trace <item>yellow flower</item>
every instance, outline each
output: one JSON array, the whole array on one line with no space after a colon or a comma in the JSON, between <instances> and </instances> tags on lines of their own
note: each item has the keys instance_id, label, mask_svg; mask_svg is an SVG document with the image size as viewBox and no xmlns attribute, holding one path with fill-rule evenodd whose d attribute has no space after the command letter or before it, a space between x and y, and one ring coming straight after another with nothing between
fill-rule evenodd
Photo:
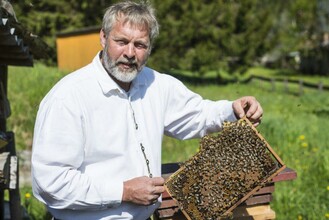
<instances>
[{"instance_id":1,"label":"yellow flower","mask_svg":"<svg viewBox=\"0 0 329 220\"><path fill-rule=\"evenodd\" d=\"M329 213L326 213L325 216L327 218L329 218Z\"/></svg>"},{"instance_id":2,"label":"yellow flower","mask_svg":"<svg viewBox=\"0 0 329 220\"><path fill-rule=\"evenodd\" d=\"M301 220L303 219L301 215L298 215L298 218L296 219Z\"/></svg>"},{"instance_id":3,"label":"yellow flower","mask_svg":"<svg viewBox=\"0 0 329 220\"><path fill-rule=\"evenodd\" d=\"M300 145L303 145L301 146L305 148L309 145L308 144L307 142L304 142Z\"/></svg>"},{"instance_id":4,"label":"yellow flower","mask_svg":"<svg viewBox=\"0 0 329 220\"><path fill-rule=\"evenodd\" d=\"M304 135L300 135L299 138L299 140L303 140L301 141L305 140L305 136Z\"/></svg>"},{"instance_id":5,"label":"yellow flower","mask_svg":"<svg viewBox=\"0 0 329 220\"><path fill-rule=\"evenodd\" d=\"M316 147L312 149L314 153L318 152L318 148Z\"/></svg>"},{"instance_id":6,"label":"yellow flower","mask_svg":"<svg viewBox=\"0 0 329 220\"><path fill-rule=\"evenodd\" d=\"M328 184L327 189L329 192L329 186Z\"/></svg>"},{"instance_id":7,"label":"yellow flower","mask_svg":"<svg viewBox=\"0 0 329 220\"><path fill-rule=\"evenodd\" d=\"M26 199L28 199L32 196L31 195L30 193L26 193L25 196Z\"/></svg>"}]
</instances>

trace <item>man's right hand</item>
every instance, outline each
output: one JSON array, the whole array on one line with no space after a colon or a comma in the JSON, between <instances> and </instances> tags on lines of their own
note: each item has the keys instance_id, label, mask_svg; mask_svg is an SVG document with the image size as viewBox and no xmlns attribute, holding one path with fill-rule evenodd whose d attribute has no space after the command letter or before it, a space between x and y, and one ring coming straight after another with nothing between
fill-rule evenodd
<instances>
[{"instance_id":1,"label":"man's right hand","mask_svg":"<svg viewBox=\"0 0 329 220\"><path fill-rule=\"evenodd\" d=\"M165 180L161 177L155 177L151 178L144 176L142 177L138 177L124 182L124 184L123 195L122 200L126 202L130 202L142 205L150 205L156 202L160 196L164 191L165 190L164 185Z\"/></svg>"}]
</instances>

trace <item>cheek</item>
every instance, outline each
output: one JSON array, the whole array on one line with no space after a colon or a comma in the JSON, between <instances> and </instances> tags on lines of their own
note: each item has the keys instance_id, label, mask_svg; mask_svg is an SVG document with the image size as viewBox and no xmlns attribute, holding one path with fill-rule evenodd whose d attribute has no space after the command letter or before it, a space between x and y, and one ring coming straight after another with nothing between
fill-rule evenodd
<instances>
[{"instance_id":1,"label":"cheek","mask_svg":"<svg viewBox=\"0 0 329 220\"><path fill-rule=\"evenodd\" d=\"M139 61L143 63L145 63L149 56L149 54L150 53L146 52L143 51L142 53L138 53L137 56Z\"/></svg>"},{"instance_id":2,"label":"cheek","mask_svg":"<svg viewBox=\"0 0 329 220\"><path fill-rule=\"evenodd\" d=\"M114 46L114 47L110 45L107 49L107 51L109 55L111 58L116 60L117 59L121 56L123 52L122 51L120 48Z\"/></svg>"}]
</instances>

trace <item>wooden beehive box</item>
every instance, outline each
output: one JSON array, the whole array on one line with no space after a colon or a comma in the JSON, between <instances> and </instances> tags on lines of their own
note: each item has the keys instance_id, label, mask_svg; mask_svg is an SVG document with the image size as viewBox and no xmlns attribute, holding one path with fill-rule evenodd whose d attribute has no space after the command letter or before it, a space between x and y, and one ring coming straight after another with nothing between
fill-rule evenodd
<instances>
[{"instance_id":1,"label":"wooden beehive box","mask_svg":"<svg viewBox=\"0 0 329 220\"><path fill-rule=\"evenodd\" d=\"M225 123L223 131L216 135L208 135L202 138L200 144L200 151L195 155L184 163L177 171L168 178L165 184L167 190L170 195L178 204L180 209L188 220L194 220L221 219L230 216L233 210L240 204L245 201L286 167L282 161L256 129L245 117L233 123Z\"/></svg>"}]
</instances>

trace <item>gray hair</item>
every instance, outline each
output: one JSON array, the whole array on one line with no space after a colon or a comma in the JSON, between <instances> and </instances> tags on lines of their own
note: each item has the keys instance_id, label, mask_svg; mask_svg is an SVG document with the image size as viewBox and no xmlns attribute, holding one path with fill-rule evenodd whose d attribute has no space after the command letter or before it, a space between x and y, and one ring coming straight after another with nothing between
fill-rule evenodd
<instances>
[{"instance_id":1,"label":"gray hair","mask_svg":"<svg viewBox=\"0 0 329 220\"><path fill-rule=\"evenodd\" d=\"M130 1L125 1L117 3L107 8L103 18L102 28L107 38L113 27L118 20L123 19L123 23L129 23L129 24L144 28L148 28L149 35L151 46L154 40L158 36L159 32L159 25L156 18L155 13L155 9L145 0L138 3Z\"/></svg>"}]
</instances>

